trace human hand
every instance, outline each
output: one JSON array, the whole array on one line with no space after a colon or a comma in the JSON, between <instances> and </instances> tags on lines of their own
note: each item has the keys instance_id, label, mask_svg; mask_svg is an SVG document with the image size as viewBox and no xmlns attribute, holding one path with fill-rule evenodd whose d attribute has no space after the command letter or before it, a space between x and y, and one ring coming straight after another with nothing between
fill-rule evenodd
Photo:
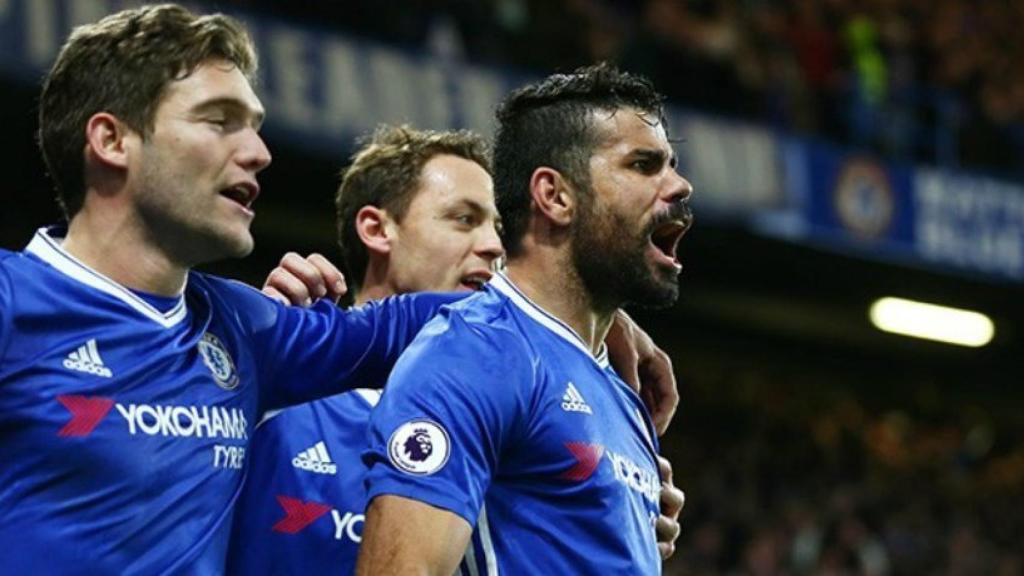
<instances>
[{"instance_id":1,"label":"human hand","mask_svg":"<svg viewBox=\"0 0 1024 576\"><path fill-rule=\"evenodd\" d=\"M650 412L659 436L666 431L678 407L679 395L670 357L664 351L657 347L649 335L640 328L624 311L618 310L606 339L610 361L623 380L639 394Z\"/></svg>"},{"instance_id":2,"label":"human hand","mask_svg":"<svg viewBox=\"0 0 1024 576\"><path fill-rule=\"evenodd\" d=\"M663 560L667 559L675 553L675 543L681 532L681 527L678 520L680 514L685 503L685 495L683 491L674 485L672 477L672 467L669 460L659 455L658 462L661 479L660 514L656 521L656 533L659 552Z\"/></svg>"},{"instance_id":3,"label":"human hand","mask_svg":"<svg viewBox=\"0 0 1024 576\"><path fill-rule=\"evenodd\" d=\"M348 291L343 274L328 259L316 252L304 258L295 252L288 252L282 258L277 268L270 272L262 289L263 293L287 305L310 306L316 300L327 297L335 302Z\"/></svg>"}]
</instances>

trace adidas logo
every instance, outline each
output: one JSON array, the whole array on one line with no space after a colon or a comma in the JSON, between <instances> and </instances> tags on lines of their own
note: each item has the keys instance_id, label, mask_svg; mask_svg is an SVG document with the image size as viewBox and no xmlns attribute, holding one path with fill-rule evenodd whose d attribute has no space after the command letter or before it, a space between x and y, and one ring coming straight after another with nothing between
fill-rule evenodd
<instances>
[{"instance_id":1,"label":"adidas logo","mask_svg":"<svg viewBox=\"0 0 1024 576\"><path fill-rule=\"evenodd\" d=\"M572 382L569 382L563 397L561 406L565 411L572 412L580 412L588 414L592 414L592 410Z\"/></svg>"},{"instance_id":2,"label":"adidas logo","mask_svg":"<svg viewBox=\"0 0 1024 576\"><path fill-rule=\"evenodd\" d=\"M112 371L104 365L103 361L98 352L96 340L90 339L76 350L71 352L63 361L63 367L73 370L92 374L108 378L112 378Z\"/></svg>"},{"instance_id":3,"label":"adidas logo","mask_svg":"<svg viewBox=\"0 0 1024 576\"><path fill-rule=\"evenodd\" d=\"M325 443L322 440L313 446L298 454L291 460L294 467L316 473L335 475L337 472L337 466L333 462L327 451Z\"/></svg>"}]
</instances>

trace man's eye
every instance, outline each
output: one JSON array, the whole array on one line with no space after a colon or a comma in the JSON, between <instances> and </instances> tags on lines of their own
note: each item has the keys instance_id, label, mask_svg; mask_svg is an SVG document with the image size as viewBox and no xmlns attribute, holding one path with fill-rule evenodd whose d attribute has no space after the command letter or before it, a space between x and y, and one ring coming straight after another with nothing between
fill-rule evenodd
<instances>
[{"instance_id":1,"label":"man's eye","mask_svg":"<svg viewBox=\"0 0 1024 576\"><path fill-rule=\"evenodd\" d=\"M206 122L222 130L229 131L235 130L241 126L240 120L234 118L228 117L215 116L206 119Z\"/></svg>"},{"instance_id":2,"label":"man's eye","mask_svg":"<svg viewBox=\"0 0 1024 576\"><path fill-rule=\"evenodd\" d=\"M646 172L650 170L652 166L651 160L643 159L635 160L630 164L632 168L639 171Z\"/></svg>"}]
</instances>

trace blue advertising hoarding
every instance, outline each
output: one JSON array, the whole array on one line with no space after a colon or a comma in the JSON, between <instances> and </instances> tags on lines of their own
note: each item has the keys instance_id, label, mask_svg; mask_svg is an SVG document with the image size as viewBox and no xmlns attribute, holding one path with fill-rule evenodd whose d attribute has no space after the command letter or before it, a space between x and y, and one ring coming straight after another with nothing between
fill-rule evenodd
<instances>
[{"instance_id":1,"label":"blue advertising hoarding","mask_svg":"<svg viewBox=\"0 0 1024 576\"><path fill-rule=\"evenodd\" d=\"M696 188L695 203L703 218L745 222L758 232L870 258L1012 282L1024 282L1024 187L982 176L891 163L819 142L782 135L757 125L672 109L669 134L683 141L676 145L682 171ZM492 132L494 107L503 95L529 78L511 72L472 65L445 55L407 51L346 36L332 31L241 13L258 47L261 64L259 93L269 111L266 130L301 147L342 159L351 148L353 137L371 130L378 122L407 123L426 129L469 128L488 135ZM138 2L118 0L0 0L0 73L37 84L71 28Z\"/></svg>"}]
</instances>

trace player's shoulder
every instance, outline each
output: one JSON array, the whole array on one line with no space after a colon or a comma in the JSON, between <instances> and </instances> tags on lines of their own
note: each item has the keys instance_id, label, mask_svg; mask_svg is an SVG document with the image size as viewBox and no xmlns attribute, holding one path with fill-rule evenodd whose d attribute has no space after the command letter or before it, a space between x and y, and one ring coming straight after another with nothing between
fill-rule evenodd
<instances>
[{"instance_id":1,"label":"player's shoulder","mask_svg":"<svg viewBox=\"0 0 1024 576\"><path fill-rule=\"evenodd\" d=\"M0 297L12 297L16 285L34 284L41 281L39 275L42 270L41 264L23 252L16 252L0 249Z\"/></svg>"},{"instance_id":2,"label":"player's shoulder","mask_svg":"<svg viewBox=\"0 0 1024 576\"><path fill-rule=\"evenodd\" d=\"M257 289L241 282L198 271L190 271L189 276L189 285L197 287L222 297L245 301L252 300L271 300Z\"/></svg>"},{"instance_id":3,"label":"player's shoulder","mask_svg":"<svg viewBox=\"0 0 1024 576\"><path fill-rule=\"evenodd\" d=\"M394 372L417 379L427 373L444 372L455 365L464 374L472 374L472 380L486 379L509 374L519 368L526 369L532 359L528 344L510 317L507 301L500 294L484 291L444 307L432 320L427 323L397 363Z\"/></svg>"},{"instance_id":4,"label":"player's shoulder","mask_svg":"<svg viewBox=\"0 0 1024 576\"><path fill-rule=\"evenodd\" d=\"M507 350L509 346L521 340L520 330L512 312L508 299L498 291L486 289L464 299L448 305L426 326L421 334L430 335L439 339L441 345L446 345L446 339L462 343L467 346L480 346Z\"/></svg>"},{"instance_id":5,"label":"player's shoulder","mask_svg":"<svg viewBox=\"0 0 1024 576\"><path fill-rule=\"evenodd\" d=\"M40 263L25 252L19 251L12 251L4 249L0 249L0 268L5 274L9 276L16 272L26 273L30 273L40 267Z\"/></svg>"},{"instance_id":6,"label":"player's shoulder","mask_svg":"<svg viewBox=\"0 0 1024 576\"><path fill-rule=\"evenodd\" d=\"M254 327L261 327L276 322L280 310L285 307L255 288L241 282L195 271L189 272L188 289L202 292L215 308L222 312L229 313L240 319L243 319Z\"/></svg>"},{"instance_id":7,"label":"player's shoulder","mask_svg":"<svg viewBox=\"0 0 1024 576\"><path fill-rule=\"evenodd\" d=\"M16 267L15 264L18 253L13 252L0 248L0 282L5 281L9 281L10 271Z\"/></svg>"}]
</instances>

